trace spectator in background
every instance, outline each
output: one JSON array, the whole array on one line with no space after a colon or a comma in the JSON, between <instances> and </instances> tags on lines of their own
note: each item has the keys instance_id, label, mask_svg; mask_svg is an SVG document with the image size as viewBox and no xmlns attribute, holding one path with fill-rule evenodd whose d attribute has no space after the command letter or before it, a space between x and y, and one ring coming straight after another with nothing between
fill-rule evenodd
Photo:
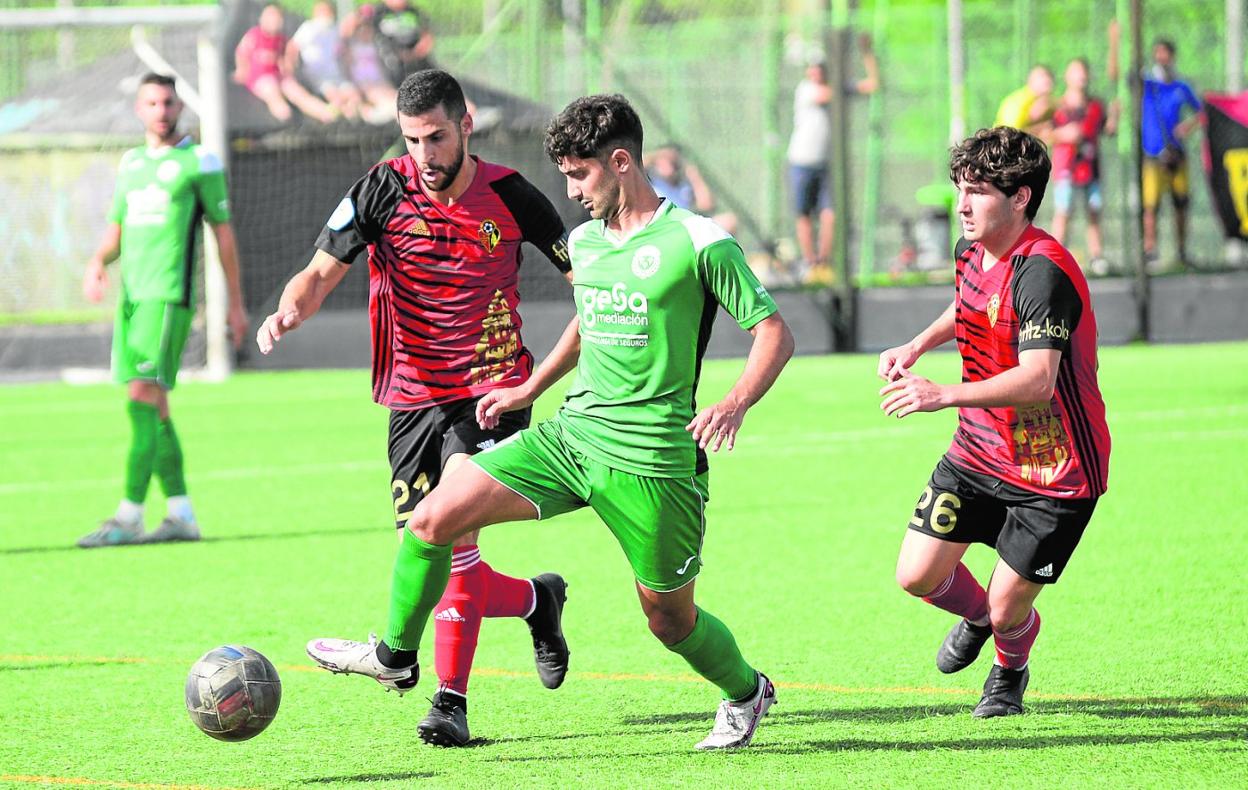
<instances>
[{"instance_id":1,"label":"spectator in background","mask_svg":"<svg viewBox=\"0 0 1248 790\"><path fill-rule=\"evenodd\" d=\"M829 85L826 65L822 59L813 59L808 64L804 78L795 89L793 129L787 153L794 208L796 215L796 234L802 259L800 277L818 276L828 266L835 228L835 217L829 187L828 160L831 132L827 106L832 99L834 87ZM861 35L858 41L866 77L856 82L841 86L844 93L863 95L874 93L879 87L879 69L869 36ZM817 212L819 219L818 249L816 253L813 217Z\"/></svg>"},{"instance_id":2,"label":"spectator in background","mask_svg":"<svg viewBox=\"0 0 1248 790\"><path fill-rule=\"evenodd\" d=\"M668 144L657 149L650 155L647 165L647 173L657 194L676 206L710 217L729 234L736 234L737 217L731 211L713 214L716 204L714 195L693 163L684 161L681 149L676 144Z\"/></svg>"},{"instance_id":3,"label":"spectator in background","mask_svg":"<svg viewBox=\"0 0 1248 790\"><path fill-rule=\"evenodd\" d=\"M408 74L433 67L431 55L434 42L433 32L427 15L416 6L406 0L383 0L383 2L363 6L357 11L360 17L371 21L374 33L374 41L379 58L393 86L397 87Z\"/></svg>"},{"instance_id":4,"label":"spectator in background","mask_svg":"<svg viewBox=\"0 0 1248 790\"><path fill-rule=\"evenodd\" d=\"M360 117L362 98L359 91L345 74L342 65L344 50L343 39L336 20L333 5L322 0L314 5L311 17L302 24L288 43L286 50L286 73L295 74L301 68L304 81L312 87L346 118L353 119Z\"/></svg>"},{"instance_id":5,"label":"spectator in background","mask_svg":"<svg viewBox=\"0 0 1248 790\"><path fill-rule=\"evenodd\" d=\"M1190 85L1178 79L1174 68L1175 46L1170 40L1158 39L1153 46L1153 67L1144 74L1141 108L1141 144L1144 156L1142 176L1143 227L1144 234L1143 245L1146 258L1156 259L1156 224L1157 212L1163 190L1170 193L1174 208L1177 250L1180 264L1185 268L1189 266L1186 254L1186 210L1189 198L1186 152L1183 143L1199 122L1200 103ZM1194 115L1183 120L1184 107L1191 109Z\"/></svg>"},{"instance_id":6,"label":"spectator in background","mask_svg":"<svg viewBox=\"0 0 1248 790\"><path fill-rule=\"evenodd\" d=\"M388 79L375 46L375 32L372 20L359 14L352 14L343 21L343 32L346 42L346 58L350 76L354 84L361 92L367 106L362 115L371 123L380 124L395 122L396 118L394 110L397 99L397 91Z\"/></svg>"},{"instance_id":7,"label":"spectator in background","mask_svg":"<svg viewBox=\"0 0 1248 790\"><path fill-rule=\"evenodd\" d=\"M1034 135L1042 136L1051 130L1051 119L1054 110L1052 96L1054 80L1051 70L1045 65L1037 64L1030 69L1026 84L1006 96L999 106L994 126L1006 126L1028 132Z\"/></svg>"},{"instance_id":8,"label":"spectator in background","mask_svg":"<svg viewBox=\"0 0 1248 790\"><path fill-rule=\"evenodd\" d=\"M246 86L252 94L264 102L273 116L280 121L288 121L292 115L290 104L294 104L303 114L324 123L329 123L337 117L337 112L332 107L313 95L296 80L286 67L285 54L288 41L283 33L284 17L281 7L270 3L262 9L258 24L245 33L235 51L236 69L234 75L235 81Z\"/></svg>"},{"instance_id":9,"label":"spectator in background","mask_svg":"<svg viewBox=\"0 0 1248 790\"><path fill-rule=\"evenodd\" d=\"M1096 274L1105 274L1109 267L1104 259L1100 222L1103 200L1100 180L1099 137L1102 133L1113 135L1116 131L1118 115L1116 102L1108 108L1100 99L1089 95L1090 67L1084 58L1076 58L1067 65L1064 76L1065 90L1057 102L1053 117L1054 128L1050 138L1052 165L1052 186L1055 209L1051 233L1059 243L1065 245L1067 225L1073 208L1076 187L1083 192L1087 210L1087 251L1088 269ZM1116 82L1119 30L1114 21L1109 27L1109 81Z\"/></svg>"}]
</instances>

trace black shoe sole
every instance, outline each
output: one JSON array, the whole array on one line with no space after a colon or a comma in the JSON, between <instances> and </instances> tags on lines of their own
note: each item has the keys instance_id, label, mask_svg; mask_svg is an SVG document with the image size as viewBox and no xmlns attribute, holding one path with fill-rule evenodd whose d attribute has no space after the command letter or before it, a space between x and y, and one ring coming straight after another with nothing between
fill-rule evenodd
<instances>
[{"instance_id":1,"label":"black shoe sole","mask_svg":"<svg viewBox=\"0 0 1248 790\"><path fill-rule=\"evenodd\" d=\"M418 730L419 736L423 742L430 745L447 748L461 747L465 746L470 742L471 738L461 741L457 739L452 735L436 728L427 728L418 724Z\"/></svg>"},{"instance_id":2,"label":"black shoe sole","mask_svg":"<svg viewBox=\"0 0 1248 790\"><path fill-rule=\"evenodd\" d=\"M562 631L562 613L567 599L566 592L568 586L565 580L557 574L548 573L537 576L533 580L535 586L539 584L550 593L553 598L555 607L553 635L564 643L565 657L563 671L557 678L548 679L539 666L538 671L539 677L544 687L553 690L559 688L565 679L568 670L567 665L570 652L567 648L567 643Z\"/></svg>"}]
</instances>

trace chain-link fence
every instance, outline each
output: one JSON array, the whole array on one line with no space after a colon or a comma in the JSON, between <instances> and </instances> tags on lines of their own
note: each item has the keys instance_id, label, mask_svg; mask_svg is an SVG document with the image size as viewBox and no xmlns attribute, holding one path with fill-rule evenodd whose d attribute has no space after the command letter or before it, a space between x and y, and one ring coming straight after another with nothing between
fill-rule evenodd
<instances>
[{"instance_id":1,"label":"chain-link fence","mask_svg":"<svg viewBox=\"0 0 1248 790\"><path fill-rule=\"evenodd\" d=\"M792 127L794 90L811 55L821 52L832 17L827 0L478 0L451 4L423 4L435 30L434 60L460 77L479 106L498 115L492 130L473 139L479 154L519 168L564 206L561 178L540 152L543 121L574 97L588 92L621 91L633 101L646 125L648 147L678 143L715 194L715 211L735 214L738 235L754 262L772 272L797 256L784 157ZM146 67L135 58L131 29L62 27L0 31L0 226L8 243L0 261L0 320L7 323L107 317L108 311L85 303L78 292L82 266L99 238L120 152L142 140L132 108L133 87ZM849 136L833 143L849 150L849 202L838 208L838 232L848 234L851 264L863 283L918 282L947 272L951 232L945 211L920 199L946 190L951 110L946 3L872 1L849 5L846 23L871 37L883 79L877 93L850 99ZM397 140L392 129L261 122L265 110L231 84L230 160L250 309L253 314L272 304L286 278L308 258L316 229L350 182ZM1067 60L1082 56L1091 62L1092 92L1107 99L1126 96L1127 81L1109 82L1106 31L1117 4L1082 0L966 0L961 4L966 65L965 116L968 130L990 124L1001 98L1022 84L1031 63L1046 63L1060 80ZM1225 0L1147 0L1142 28L1146 46L1159 35L1176 42L1179 73L1199 91L1226 89ZM1139 243L1128 194L1136 178L1124 111L1123 132L1102 141L1105 256L1120 272ZM1189 255L1201 270L1223 267L1225 248L1194 156ZM148 29L152 46L192 72L194 30L165 27ZM541 265L525 267L525 298L563 298L567 284ZM230 30L254 23L259 4L230 2ZM331 306L356 309L367 295L361 282L347 285ZM1080 211L1067 237L1078 258L1087 257ZM311 9L312 0L286 0L289 29ZM1174 250L1168 207L1159 221L1162 251ZM851 78L864 75L860 57L850 55ZM218 31L228 61L230 31ZM1047 225L1053 209L1044 207L1039 222ZM1124 23L1122 69L1129 53ZM188 112L183 126L193 130L197 120ZM0 1L0 8L33 5Z\"/></svg>"}]
</instances>

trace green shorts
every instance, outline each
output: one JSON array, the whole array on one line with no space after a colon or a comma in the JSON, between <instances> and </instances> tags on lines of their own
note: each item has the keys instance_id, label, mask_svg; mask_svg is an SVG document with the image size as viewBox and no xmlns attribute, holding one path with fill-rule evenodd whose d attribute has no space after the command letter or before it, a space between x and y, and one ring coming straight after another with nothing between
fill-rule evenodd
<instances>
[{"instance_id":1,"label":"green shorts","mask_svg":"<svg viewBox=\"0 0 1248 790\"><path fill-rule=\"evenodd\" d=\"M588 506L596 512L618 540L640 585L657 592L670 592L691 583L701 570L701 552L705 529L705 505L709 498L708 473L682 478L645 477L621 471L586 457L567 441L565 431L557 417L520 432L469 459L492 478L532 502L540 520Z\"/></svg>"},{"instance_id":2,"label":"green shorts","mask_svg":"<svg viewBox=\"0 0 1248 790\"><path fill-rule=\"evenodd\" d=\"M193 309L162 301L147 301L131 302L123 298L119 300L113 336L112 359L113 376L117 382L126 383L132 380L153 380L166 390L173 389L179 371L182 353L188 339L194 313Z\"/></svg>"}]
</instances>

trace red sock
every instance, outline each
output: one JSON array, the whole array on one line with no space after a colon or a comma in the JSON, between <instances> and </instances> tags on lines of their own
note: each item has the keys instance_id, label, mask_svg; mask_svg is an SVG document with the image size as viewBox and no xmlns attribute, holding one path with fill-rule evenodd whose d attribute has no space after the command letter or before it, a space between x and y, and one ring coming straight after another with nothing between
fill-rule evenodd
<instances>
[{"instance_id":1,"label":"red sock","mask_svg":"<svg viewBox=\"0 0 1248 790\"><path fill-rule=\"evenodd\" d=\"M1036 639L1042 622L1037 610L1033 608L1026 619L1019 625L1007 632L993 631L997 656L996 663L1008 669L1020 669L1026 665L1029 657L1030 650Z\"/></svg>"},{"instance_id":2,"label":"red sock","mask_svg":"<svg viewBox=\"0 0 1248 790\"><path fill-rule=\"evenodd\" d=\"M959 615L972 622L980 621L986 623L988 615L988 605L986 592L963 563L959 563L950 576L928 595L923 597L923 600L949 612Z\"/></svg>"},{"instance_id":3,"label":"red sock","mask_svg":"<svg viewBox=\"0 0 1248 790\"><path fill-rule=\"evenodd\" d=\"M435 668L440 681L439 690L449 690L467 697L468 680L478 641L483 612L488 598L487 576L480 571L487 566L481 563L478 546L472 545L453 549L451 574L446 589L434 610L435 638Z\"/></svg>"},{"instance_id":4,"label":"red sock","mask_svg":"<svg viewBox=\"0 0 1248 790\"><path fill-rule=\"evenodd\" d=\"M484 616L492 618L499 617L526 617L531 614L535 606L535 592L531 580L512 577L499 573L482 560L477 566L485 580L488 592L485 599Z\"/></svg>"},{"instance_id":5,"label":"red sock","mask_svg":"<svg viewBox=\"0 0 1248 790\"><path fill-rule=\"evenodd\" d=\"M445 592L435 608L435 666L440 681L439 690L449 690L466 697L469 677L479 638L482 617L525 617L531 613L535 605L535 594L531 581L499 574L481 559L478 545L455 547L453 551L451 573Z\"/></svg>"}]
</instances>

